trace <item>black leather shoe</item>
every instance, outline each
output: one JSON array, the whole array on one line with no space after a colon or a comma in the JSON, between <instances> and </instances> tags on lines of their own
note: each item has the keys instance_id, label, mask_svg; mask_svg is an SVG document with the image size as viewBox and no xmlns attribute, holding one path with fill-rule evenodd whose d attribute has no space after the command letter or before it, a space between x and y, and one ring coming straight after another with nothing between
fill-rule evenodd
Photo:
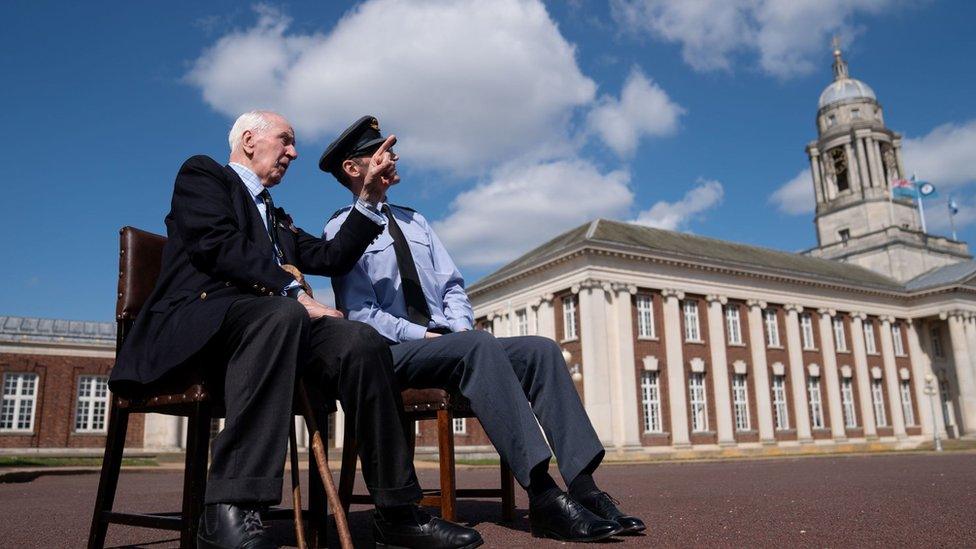
<instances>
[{"instance_id":1,"label":"black leather shoe","mask_svg":"<svg viewBox=\"0 0 976 549\"><path fill-rule=\"evenodd\" d=\"M198 549L278 549L279 547L265 530L259 512L256 508L246 508L224 503L206 505L200 519L197 540Z\"/></svg>"},{"instance_id":2,"label":"black leather shoe","mask_svg":"<svg viewBox=\"0 0 976 549\"><path fill-rule=\"evenodd\" d=\"M582 542L603 540L620 532L622 527L614 521L603 519L592 512L565 493L561 494L547 504L537 507L530 506L529 515L531 533L535 537L556 539L562 541Z\"/></svg>"},{"instance_id":3,"label":"black leather shoe","mask_svg":"<svg viewBox=\"0 0 976 549\"><path fill-rule=\"evenodd\" d=\"M383 518L381 512L374 512L374 539L376 546L400 549L412 548L435 549L471 549L483 545L483 539L477 531L430 515L417 506L412 506L411 518L402 522L390 522Z\"/></svg>"},{"instance_id":4,"label":"black leather shoe","mask_svg":"<svg viewBox=\"0 0 976 549\"><path fill-rule=\"evenodd\" d=\"M601 517L618 523L622 528L621 534L634 534L645 530L646 526L639 518L624 514L616 505L620 503L605 492L599 491L583 495L578 497L577 501L595 514Z\"/></svg>"}]
</instances>

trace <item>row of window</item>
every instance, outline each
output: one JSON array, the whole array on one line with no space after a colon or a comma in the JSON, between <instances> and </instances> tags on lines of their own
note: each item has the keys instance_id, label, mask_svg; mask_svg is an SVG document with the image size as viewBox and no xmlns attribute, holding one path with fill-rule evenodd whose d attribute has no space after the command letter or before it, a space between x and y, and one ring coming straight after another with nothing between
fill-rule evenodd
<instances>
[{"instance_id":1,"label":"row of window","mask_svg":"<svg viewBox=\"0 0 976 549\"><path fill-rule=\"evenodd\" d=\"M0 432L33 432L36 412L38 375L34 373L4 373L3 378L3 391L0 406ZM109 396L107 376L81 376L78 380L78 388L75 404L74 431L81 433L98 433L106 431Z\"/></svg>"},{"instance_id":2,"label":"row of window","mask_svg":"<svg viewBox=\"0 0 976 549\"><path fill-rule=\"evenodd\" d=\"M644 433L651 434L664 432L659 372L647 371L642 373L641 386ZM689 407L692 432L708 432L707 396L704 373L691 373L688 380ZM746 374L734 374L732 378L731 392L734 423L736 432L751 431L751 425ZM781 431L790 429L790 424L785 375L773 375L770 387L774 428ZM825 429L824 409L820 378L810 376L807 381L807 394L811 425L813 429ZM858 427L852 380L844 377L841 381L841 405L846 429ZM882 383L881 379L872 379L871 384L871 396L876 426L881 427L888 426ZM916 425L910 381L903 379L900 383L900 398L906 425Z\"/></svg>"}]
</instances>

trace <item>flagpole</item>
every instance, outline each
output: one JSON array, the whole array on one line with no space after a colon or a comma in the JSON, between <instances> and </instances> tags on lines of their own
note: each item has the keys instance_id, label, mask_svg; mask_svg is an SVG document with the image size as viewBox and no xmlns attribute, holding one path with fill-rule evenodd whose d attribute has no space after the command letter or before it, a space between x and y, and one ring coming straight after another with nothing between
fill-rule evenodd
<instances>
[{"instance_id":1,"label":"flagpole","mask_svg":"<svg viewBox=\"0 0 976 549\"><path fill-rule=\"evenodd\" d=\"M923 204L921 195L918 188L916 181L916 175L913 173L912 178L913 187L915 191L918 209L920 214L920 220L921 224L922 232L927 234L927 230Z\"/></svg>"},{"instance_id":2,"label":"flagpole","mask_svg":"<svg viewBox=\"0 0 976 549\"><path fill-rule=\"evenodd\" d=\"M952 199L950 194L947 201L947 206L949 213L949 217L951 226L952 236L953 240L958 240L956 230L954 223L954 214L952 206Z\"/></svg>"}]
</instances>

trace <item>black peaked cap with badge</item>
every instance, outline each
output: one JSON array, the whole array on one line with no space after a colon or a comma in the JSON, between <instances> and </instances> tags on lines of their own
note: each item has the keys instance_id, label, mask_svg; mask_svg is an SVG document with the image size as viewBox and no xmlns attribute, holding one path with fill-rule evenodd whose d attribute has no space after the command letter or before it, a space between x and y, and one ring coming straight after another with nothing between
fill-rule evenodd
<instances>
[{"instance_id":1,"label":"black peaked cap with badge","mask_svg":"<svg viewBox=\"0 0 976 549\"><path fill-rule=\"evenodd\" d=\"M319 166L322 171L331 173L337 177L342 163L346 159L358 157L372 154L386 139L380 132L378 120L374 117L368 115L362 117L350 126L336 139L327 147L320 158Z\"/></svg>"}]
</instances>

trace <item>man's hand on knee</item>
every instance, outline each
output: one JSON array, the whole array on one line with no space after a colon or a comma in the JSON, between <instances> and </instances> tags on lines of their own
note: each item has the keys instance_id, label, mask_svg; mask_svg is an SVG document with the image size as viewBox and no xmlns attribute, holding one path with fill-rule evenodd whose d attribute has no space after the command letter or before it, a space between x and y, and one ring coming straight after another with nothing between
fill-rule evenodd
<instances>
[{"instance_id":1,"label":"man's hand on knee","mask_svg":"<svg viewBox=\"0 0 976 549\"><path fill-rule=\"evenodd\" d=\"M336 318L344 318L343 312L323 304L315 300L305 292L300 292L298 296L299 303L303 305L308 313L310 318L314 320L318 319L324 316L328 316Z\"/></svg>"}]
</instances>

